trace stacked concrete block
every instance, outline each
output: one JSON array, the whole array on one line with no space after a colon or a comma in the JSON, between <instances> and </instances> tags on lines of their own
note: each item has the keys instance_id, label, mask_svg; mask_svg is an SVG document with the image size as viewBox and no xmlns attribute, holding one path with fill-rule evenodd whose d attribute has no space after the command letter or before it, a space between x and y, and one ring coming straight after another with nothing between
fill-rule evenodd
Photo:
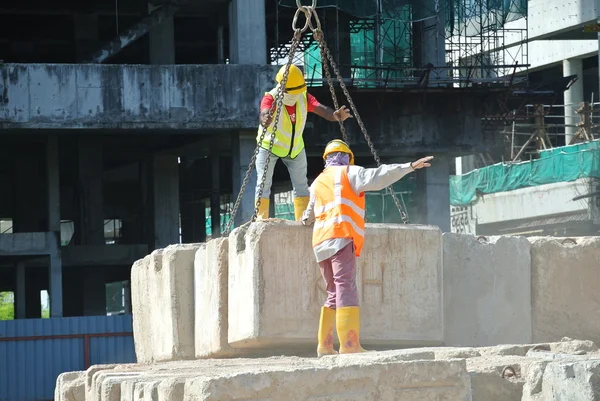
<instances>
[{"instance_id":1,"label":"stacked concrete block","mask_svg":"<svg viewBox=\"0 0 600 401\"><path fill-rule=\"evenodd\" d=\"M599 316L600 304L600 237L557 238L545 237L529 238L531 245L532 317L533 342L558 341L563 337L580 338L600 342L600 320Z\"/></svg>"},{"instance_id":2,"label":"stacked concrete block","mask_svg":"<svg viewBox=\"0 0 600 401\"><path fill-rule=\"evenodd\" d=\"M194 267L194 285L195 323L195 356L199 358L231 356L235 354L233 349L229 346L228 337L228 238L219 238L210 241L196 252Z\"/></svg>"},{"instance_id":3,"label":"stacked concrete block","mask_svg":"<svg viewBox=\"0 0 600 401\"><path fill-rule=\"evenodd\" d=\"M445 320L444 338L446 345L457 346L477 346L528 343L532 342L531 325L531 309L530 244L524 237L478 237L463 234L443 233L444 316Z\"/></svg>"},{"instance_id":4,"label":"stacked concrete block","mask_svg":"<svg viewBox=\"0 0 600 401\"><path fill-rule=\"evenodd\" d=\"M326 297L323 281L312 251L311 240L312 229L295 222L273 222L265 221L238 228L229 237L229 344L235 348L254 348L287 347L315 344L319 313ZM367 225L365 244L358 266L358 282L361 306L361 340L365 345L374 344L379 345L440 344L443 340L442 281L442 257L441 232L437 227L388 225Z\"/></svg>"},{"instance_id":5,"label":"stacked concrete block","mask_svg":"<svg viewBox=\"0 0 600 401\"><path fill-rule=\"evenodd\" d=\"M190 359L195 358L194 319L194 259L197 250L204 246L204 244L169 245L167 248L155 251L141 261L136 262L132 269L132 299L134 332L137 360L142 363L173 360Z\"/></svg>"},{"instance_id":6,"label":"stacked concrete block","mask_svg":"<svg viewBox=\"0 0 600 401\"><path fill-rule=\"evenodd\" d=\"M130 401L151 400L172 401L195 400L209 401L262 400L405 400L523 401L560 400L595 401L600 397L600 390L597 385L600 375L600 354L596 345L590 341L566 340L554 343L505 345L479 348L422 348L314 358L288 357L217 359L165 362L153 364L101 365L91 367L85 372L73 372L59 376L56 389L57 401Z\"/></svg>"}]
</instances>

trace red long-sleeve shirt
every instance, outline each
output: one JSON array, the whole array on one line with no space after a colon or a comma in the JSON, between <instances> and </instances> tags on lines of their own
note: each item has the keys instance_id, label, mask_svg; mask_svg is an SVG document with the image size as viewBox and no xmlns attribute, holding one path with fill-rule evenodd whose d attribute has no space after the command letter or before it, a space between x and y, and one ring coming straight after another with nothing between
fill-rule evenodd
<instances>
[{"instance_id":1,"label":"red long-sleeve shirt","mask_svg":"<svg viewBox=\"0 0 600 401\"><path fill-rule=\"evenodd\" d=\"M311 94L307 93L307 112L314 112L315 108L320 105L317 99ZM265 95L262 99L260 106L260 110L262 111L266 109L270 109L273 105L275 99L270 95ZM290 116L292 124L295 124L295 118L296 106L285 106Z\"/></svg>"}]
</instances>

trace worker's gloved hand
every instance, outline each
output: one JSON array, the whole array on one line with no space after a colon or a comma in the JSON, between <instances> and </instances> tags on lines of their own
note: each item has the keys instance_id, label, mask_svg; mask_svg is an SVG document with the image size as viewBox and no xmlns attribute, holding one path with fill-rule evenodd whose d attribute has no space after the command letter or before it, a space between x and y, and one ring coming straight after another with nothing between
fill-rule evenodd
<instances>
[{"instance_id":1,"label":"worker's gloved hand","mask_svg":"<svg viewBox=\"0 0 600 401\"><path fill-rule=\"evenodd\" d=\"M353 118L353 117L350 113L349 109L344 105L337 110L333 112L334 117L339 121L344 121L348 118Z\"/></svg>"},{"instance_id":2,"label":"worker's gloved hand","mask_svg":"<svg viewBox=\"0 0 600 401\"><path fill-rule=\"evenodd\" d=\"M431 156L427 156L411 163L411 167L415 170L420 169L424 167L429 167L432 165L431 164L427 162L431 160L435 157Z\"/></svg>"},{"instance_id":3,"label":"worker's gloved hand","mask_svg":"<svg viewBox=\"0 0 600 401\"><path fill-rule=\"evenodd\" d=\"M270 115L269 116L270 110L262 110L260 114L260 123L263 127L267 127L272 123L273 119Z\"/></svg>"}]
</instances>

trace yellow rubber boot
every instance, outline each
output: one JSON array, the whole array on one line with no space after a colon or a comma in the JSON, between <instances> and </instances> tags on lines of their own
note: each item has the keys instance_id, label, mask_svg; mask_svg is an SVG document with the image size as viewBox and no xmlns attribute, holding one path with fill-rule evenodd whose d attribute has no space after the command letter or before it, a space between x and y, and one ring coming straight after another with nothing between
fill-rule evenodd
<instances>
[{"instance_id":1,"label":"yellow rubber boot","mask_svg":"<svg viewBox=\"0 0 600 401\"><path fill-rule=\"evenodd\" d=\"M340 343L340 348L339 353L342 354L357 353L368 352L362 348L360 344L360 308L356 306L346 307L337 308L336 315L337 332Z\"/></svg>"},{"instance_id":2,"label":"yellow rubber boot","mask_svg":"<svg viewBox=\"0 0 600 401\"><path fill-rule=\"evenodd\" d=\"M294 207L295 219L296 221L300 221L304 212L306 209L309 203L310 198L308 197L297 197L295 198L294 199Z\"/></svg>"},{"instance_id":3,"label":"yellow rubber boot","mask_svg":"<svg viewBox=\"0 0 600 401\"><path fill-rule=\"evenodd\" d=\"M317 356L320 357L326 355L333 355L337 354L333 347L333 332L335 324L336 314L336 310L326 307L322 307L319 323Z\"/></svg>"},{"instance_id":4,"label":"yellow rubber boot","mask_svg":"<svg viewBox=\"0 0 600 401\"><path fill-rule=\"evenodd\" d=\"M263 219L268 219L269 217L269 212L270 200L267 198L261 198L261 200L259 208L257 215L258 218Z\"/></svg>"}]
</instances>

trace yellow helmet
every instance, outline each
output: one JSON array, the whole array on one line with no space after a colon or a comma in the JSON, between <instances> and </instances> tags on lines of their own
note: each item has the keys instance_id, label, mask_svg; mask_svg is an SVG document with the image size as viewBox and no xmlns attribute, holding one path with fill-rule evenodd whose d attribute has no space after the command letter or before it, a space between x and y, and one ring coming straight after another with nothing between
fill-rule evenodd
<instances>
[{"instance_id":1,"label":"yellow helmet","mask_svg":"<svg viewBox=\"0 0 600 401\"><path fill-rule=\"evenodd\" d=\"M304 77L302 71L296 66L292 64L290 67L288 77L286 84L286 93L291 94L298 94L302 93L306 91L306 85ZM284 75L286 66L285 65L280 68L275 80L280 84L283 79Z\"/></svg>"},{"instance_id":2,"label":"yellow helmet","mask_svg":"<svg viewBox=\"0 0 600 401\"><path fill-rule=\"evenodd\" d=\"M354 155L349 147L344 141L339 139L336 139L329 142L326 146L325 150L323 154L323 159L325 160L327 156L332 153L339 152L346 153L350 155L350 164L354 166Z\"/></svg>"}]
</instances>

